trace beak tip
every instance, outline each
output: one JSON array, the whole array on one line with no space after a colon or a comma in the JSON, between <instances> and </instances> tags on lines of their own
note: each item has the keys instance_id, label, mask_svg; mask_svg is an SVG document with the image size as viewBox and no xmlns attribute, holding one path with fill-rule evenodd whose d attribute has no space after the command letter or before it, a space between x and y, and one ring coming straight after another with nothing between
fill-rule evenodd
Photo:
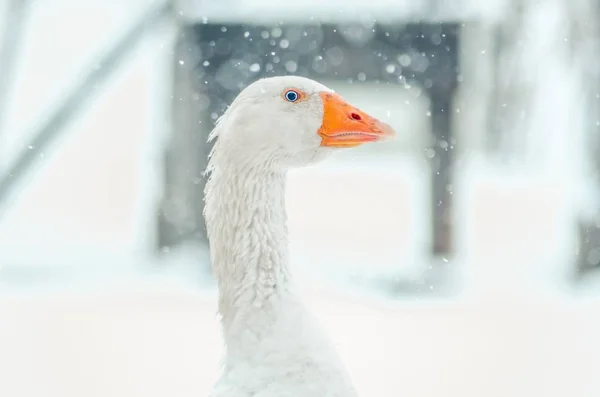
<instances>
[{"instance_id":1,"label":"beak tip","mask_svg":"<svg viewBox=\"0 0 600 397\"><path fill-rule=\"evenodd\" d=\"M394 140L397 138L397 134L395 130L389 124L382 122L382 129L381 127L382 135L382 140Z\"/></svg>"}]
</instances>

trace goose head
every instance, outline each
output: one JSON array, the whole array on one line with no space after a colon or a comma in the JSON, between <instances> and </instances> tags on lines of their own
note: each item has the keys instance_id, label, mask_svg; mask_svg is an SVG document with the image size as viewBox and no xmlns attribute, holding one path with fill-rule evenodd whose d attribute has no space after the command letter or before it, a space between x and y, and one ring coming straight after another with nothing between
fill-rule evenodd
<instances>
[{"instance_id":1,"label":"goose head","mask_svg":"<svg viewBox=\"0 0 600 397\"><path fill-rule=\"evenodd\" d=\"M219 137L212 154L226 157L229 163L235 162L244 167L253 167L285 169L311 164L325 157L333 151L393 138L396 134L392 127L350 104L328 87L310 79L294 76L281 76L262 79L251 84L240 93L219 121L210 139Z\"/></svg>"}]
</instances>

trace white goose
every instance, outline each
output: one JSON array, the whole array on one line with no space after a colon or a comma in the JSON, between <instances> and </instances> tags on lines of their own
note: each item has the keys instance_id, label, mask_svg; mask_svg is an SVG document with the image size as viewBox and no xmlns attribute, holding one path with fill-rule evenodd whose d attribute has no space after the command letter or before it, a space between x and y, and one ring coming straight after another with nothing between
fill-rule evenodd
<instances>
[{"instance_id":1,"label":"white goose","mask_svg":"<svg viewBox=\"0 0 600 397\"><path fill-rule=\"evenodd\" d=\"M211 154L208 171L210 175L205 191L205 216L210 244L212 264L219 288L219 309L226 348L223 372L212 393L212 397L355 397L356 392L331 342L301 301L293 284L288 263L287 231L284 195L287 169L314 163L338 148L347 148L392 137L396 134L391 127L349 104L327 87L306 78L287 76L259 80L243 90L220 119L209 140L218 137Z\"/></svg>"}]
</instances>

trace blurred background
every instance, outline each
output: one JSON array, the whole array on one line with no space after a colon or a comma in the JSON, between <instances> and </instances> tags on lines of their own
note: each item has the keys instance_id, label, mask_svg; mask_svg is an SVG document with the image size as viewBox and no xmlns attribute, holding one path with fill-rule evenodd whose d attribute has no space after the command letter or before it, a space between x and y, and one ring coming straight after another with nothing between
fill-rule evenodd
<instances>
[{"instance_id":1,"label":"blurred background","mask_svg":"<svg viewBox=\"0 0 600 397\"><path fill-rule=\"evenodd\" d=\"M345 152L317 166L289 173L288 203L291 255L295 273L310 304L333 337L362 396L598 396L600 359L600 95L600 4L591 0L344 0L119 0L0 0L0 396L206 396L217 377L222 348L216 313L216 287L211 274L202 210L203 172L210 147L205 141L217 118L243 87L264 76L296 74L322 81L362 109L390 122L399 133L399 140ZM318 202L323 196L343 204L324 212Z\"/></svg>"}]
</instances>

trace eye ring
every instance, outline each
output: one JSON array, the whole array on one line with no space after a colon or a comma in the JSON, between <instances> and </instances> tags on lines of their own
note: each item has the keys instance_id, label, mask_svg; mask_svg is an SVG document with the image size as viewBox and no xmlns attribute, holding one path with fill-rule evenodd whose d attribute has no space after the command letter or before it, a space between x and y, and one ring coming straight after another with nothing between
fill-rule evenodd
<instances>
[{"instance_id":1,"label":"eye ring","mask_svg":"<svg viewBox=\"0 0 600 397\"><path fill-rule=\"evenodd\" d=\"M293 103L298 101L300 98L300 93L294 90L289 90L284 93L284 97L286 101L291 102Z\"/></svg>"}]
</instances>

